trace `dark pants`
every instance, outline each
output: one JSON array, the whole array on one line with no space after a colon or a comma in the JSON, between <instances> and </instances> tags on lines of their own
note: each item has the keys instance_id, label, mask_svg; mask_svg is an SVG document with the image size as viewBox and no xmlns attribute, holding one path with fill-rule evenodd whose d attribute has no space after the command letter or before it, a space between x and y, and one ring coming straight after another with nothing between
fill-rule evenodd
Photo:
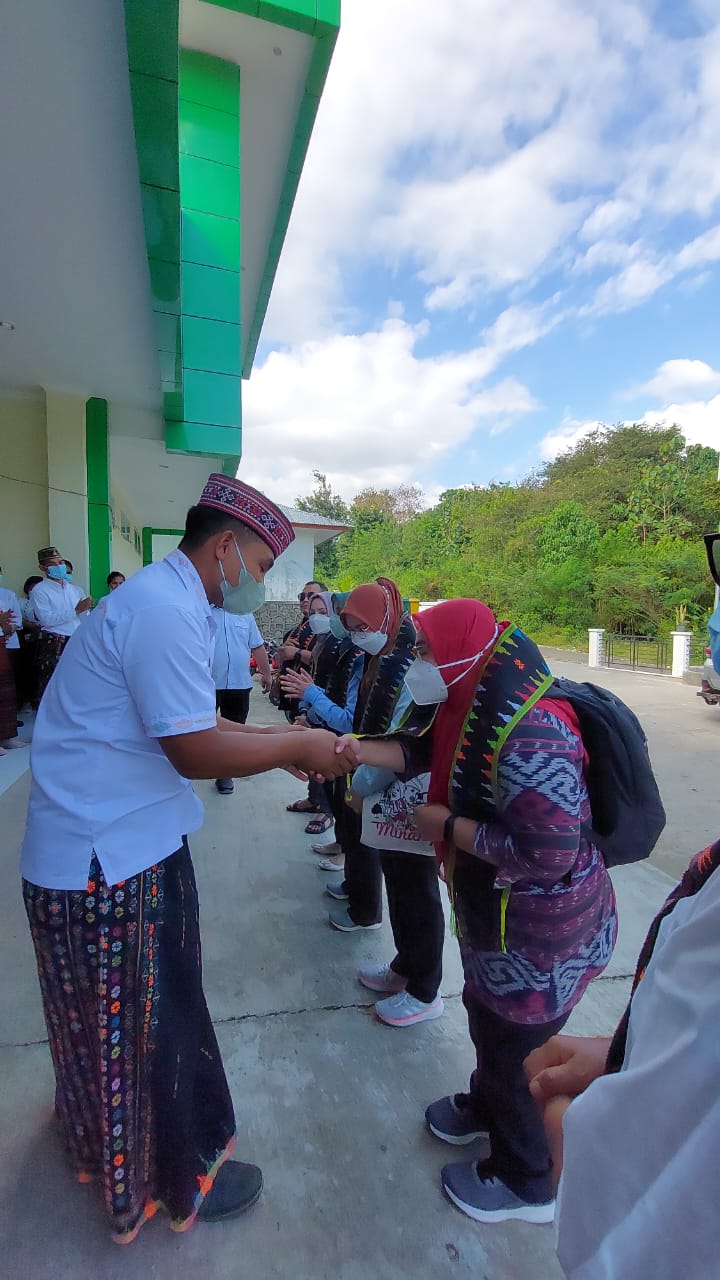
<instances>
[{"instance_id":1,"label":"dark pants","mask_svg":"<svg viewBox=\"0 0 720 1280\"><path fill-rule=\"evenodd\" d=\"M216 690L216 706L222 717L236 723L245 724L249 711L251 690L228 690Z\"/></svg>"},{"instance_id":2,"label":"dark pants","mask_svg":"<svg viewBox=\"0 0 720 1280\"><path fill-rule=\"evenodd\" d=\"M249 711L251 690L216 690L216 706L222 717L236 723L245 724ZM216 780L221 783L230 783L234 780L229 778Z\"/></svg>"},{"instance_id":3,"label":"dark pants","mask_svg":"<svg viewBox=\"0 0 720 1280\"><path fill-rule=\"evenodd\" d=\"M362 844L360 838L362 822L361 817L344 804L338 837L345 857L345 878L343 886L348 895L348 911L356 924L366 925L382 921L382 874L379 853Z\"/></svg>"},{"instance_id":4,"label":"dark pants","mask_svg":"<svg viewBox=\"0 0 720 1280\"><path fill-rule=\"evenodd\" d=\"M381 852L380 861L385 880L390 920L397 954L390 967L407 980L407 990L411 996L426 1003L432 1003L439 991L442 978L442 962L445 926L435 858L416 854Z\"/></svg>"},{"instance_id":5,"label":"dark pants","mask_svg":"<svg viewBox=\"0 0 720 1280\"><path fill-rule=\"evenodd\" d=\"M541 1114L530 1093L522 1065L528 1054L562 1029L569 1014L549 1023L527 1025L512 1023L492 1013L465 986L462 999L468 1015L469 1031L477 1052L477 1066L471 1077L469 1095L471 1106L481 1126L489 1130L491 1150L490 1166L493 1174L497 1176L517 1195L530 1202L545 1203L553 1198L552 1163Z\"/></svg>"}]
</instances>

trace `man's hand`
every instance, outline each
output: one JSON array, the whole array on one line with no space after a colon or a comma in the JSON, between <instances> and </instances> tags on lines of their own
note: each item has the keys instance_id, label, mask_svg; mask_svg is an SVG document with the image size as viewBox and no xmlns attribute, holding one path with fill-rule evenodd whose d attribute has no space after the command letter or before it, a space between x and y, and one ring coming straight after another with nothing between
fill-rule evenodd
<instances>
[{"instance_id":1,"label":"man's hand","mask_svg":"<svg viewBox=\"0 0 720 1280\"><path fill-rule=\"evenodd\" d=\"M610 1037L578 1037L557 1035L532 1052L525 1061L524 1067L531 1094L542 1108L554 1098L565 1097L573 1098L579 1095L596 1079L604 1074L610 1042Z\"/></svg>"},{"instance_id":2,"label":"man's hand","mask_svg":"<svg viewBox=\"0 0 720 1280\"><path fill-rule=\"evenodd\" d=\"M309 650L301 650L299 654L301 663L307 666L311 665L313 653Z\"/></svg>"},{"instance_id":3,"label":"man's hand","mask_svg":"<svg viewBox=\"0 0 720 1280\"><path fill-rule=\"evenodd\" d=\"M261 677L261 685L262 693L265 695L269 694L272 684L272 676L263 674Z\"/></svg>"},{"instance_id":4,"label":"man's hand","mask_svg":"<svg viewBox=\"0 0 720 1280\"><path fill-rule=\"evenodd\" d=\"M311 676L306 672L287 671L280 678L280 684L283 691L287 696L300 699L313 683Z\"/></svg>"},{"instance_id":5,"label":"man's hand","mask_svg":"<svg viewBox=\"0 0 720 1280\"><path fill-rule=\"evenodd\" d=\"M87 611L93 607L93 600L89 597L84 597L77 605L75 611L77 615L79 615Z\"/></svg>"},{"instance_id":6,"label":"man's hand","mask_svg":"<svg viewBox=\"0 0 720 1280\"><path fill-rule=\"evenodd\" d=\"M443 840L445 823L450 814L449 808L438 804L427 804L416 807L412 815L412 823L423 839L432 843L438 843Z\"/></svg>"},{"instance_id":7,"label":"man's hand","mask_svg":"<svg viewBox=\"0 0 720 1280\"><path fill-rule=\"evenodd\" d=\"M0 610L0 630L4 636L9 637L16 631L12 610Z\"/></svg>"},{"instance_id":8,"label":"man's hand","mask_svg":"<svg viewBox=\"0 0 720 1280\"><path fill-rule=\"evenodd\" d=\"M327 779L332 779L353 771L355 767L355 756L348 750L336 752L336 738L330 731L322 729L313 729L298 735L298 749L295 761L296 766L307 773L318 774Z\"/></svg>"}]
</instances>

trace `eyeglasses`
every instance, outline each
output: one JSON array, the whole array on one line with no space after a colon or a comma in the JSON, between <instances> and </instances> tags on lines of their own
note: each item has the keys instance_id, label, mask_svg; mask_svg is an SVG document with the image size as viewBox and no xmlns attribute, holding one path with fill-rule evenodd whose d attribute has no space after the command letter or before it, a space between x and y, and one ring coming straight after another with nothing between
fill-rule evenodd
<instances>
[{"instance_id":1,"label":"eyeglasses","mask_svg":"<svg viewBox=\"0 0 720 1280\"><path fill-rule=\"evenodd\" d=\"M315 593L309 592L310 593L301 592L298 596L299 602L310 601Z\"/></svg>"}]
</instances>

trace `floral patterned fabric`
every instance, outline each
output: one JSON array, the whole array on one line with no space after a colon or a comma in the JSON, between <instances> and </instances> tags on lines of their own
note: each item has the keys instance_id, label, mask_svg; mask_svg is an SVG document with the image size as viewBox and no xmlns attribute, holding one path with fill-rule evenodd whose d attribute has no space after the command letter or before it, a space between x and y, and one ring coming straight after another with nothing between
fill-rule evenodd
<instances>
[{"instance_id":1,"label":"floral patterned fabric","mask_svg":"<svg viewBox=\"0 0 720 1280\"><path fill-rule=\"evenodd\" d=\"M55 1108L69 1158L79 1181L100 1181L115 1240L124 1244L134 1239L143 1223L164 1207L176 1231L190 1227L220 1165L233 1147L235 1129L233 1108L212 1023L203 994L197 894L190 852L185 841L180 851L114 887L106 884L96 857L92 862L86 891L49 890L23 881L24 898L33 940L56 1083Z\"/></svg>"}]
</instances>

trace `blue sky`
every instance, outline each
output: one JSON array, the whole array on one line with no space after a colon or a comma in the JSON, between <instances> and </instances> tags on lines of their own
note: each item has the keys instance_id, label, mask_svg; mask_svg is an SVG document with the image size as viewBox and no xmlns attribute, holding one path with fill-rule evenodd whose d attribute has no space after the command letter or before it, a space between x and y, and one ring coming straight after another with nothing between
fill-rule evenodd
<instances>
[{"instance_id":1,"label":"blue sky","mask_svg":"<svg viewBox=\"0 0 720 1280\"><path fill-rule=\"evenodd\" d=\"M309 490L317 467L347 499L365 485L419 484L430 502L447 486L516 479L581 438L597 421L679 421L690 440L720 447L720 12L711 0L455 0L344 0L342 30L301 184L253 375L245 387L243 475L286 502Z\"/></svg>"}]
</instances>

